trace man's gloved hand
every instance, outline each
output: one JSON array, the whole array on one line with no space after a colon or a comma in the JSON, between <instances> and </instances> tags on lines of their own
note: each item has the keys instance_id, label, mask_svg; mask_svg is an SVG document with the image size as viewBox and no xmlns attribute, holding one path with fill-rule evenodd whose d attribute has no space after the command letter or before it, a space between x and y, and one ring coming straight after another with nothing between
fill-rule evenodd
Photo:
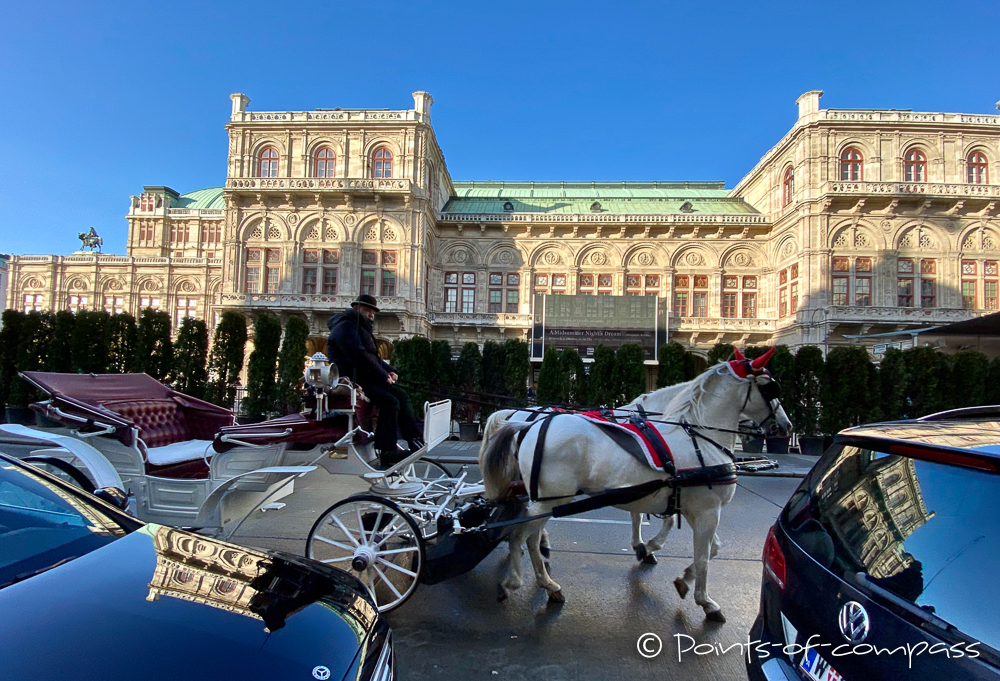
<instances>
[{"instance_id":1,"label":"man's gloved hand","mask_svg":"<svg viewBox=\"0 0 1000 681\"><path fill-rule=\"evenodd\" d=\"M398 381L398 375L394 372L390 372L388 375L387 379L387 383L391 385Z\"/></svg>"}]
</instances>

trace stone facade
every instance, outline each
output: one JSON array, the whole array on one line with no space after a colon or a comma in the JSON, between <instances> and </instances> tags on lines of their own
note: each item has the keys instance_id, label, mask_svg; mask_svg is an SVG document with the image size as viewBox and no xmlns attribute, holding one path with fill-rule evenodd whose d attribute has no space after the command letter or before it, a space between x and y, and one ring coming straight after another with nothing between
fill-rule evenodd
<instances>
[{"instance_id":1,"label":"stone facade","mask_svg":"<svg viewBox=\"0 0 1000 681\"><path fill-rule=\"evenodd\" d=\"M232 94L226 186L180 195L166 187L146 187L129 207L128 255L13 256L8 304L23 309L98 307L136 311L154 304L180 318L189 313L213 322L222 308L303 315L320 347L327 318L362 292L373 292L381 300L376 332L389 339L418 333L460 344L528 335L533 292L662 296L669 302L669 336L702 354L717 342L837 345L852 336L897 331L960 320L996 309L1000 236L995 215L1000 193L1000 116L881 110L823 110L816 90L801 96L796 124L731 191L716 183L552 183L452 182L430 121L431 95L414 92L414 109L250 112L246 96Z\"/></svg>"}]
</instances>

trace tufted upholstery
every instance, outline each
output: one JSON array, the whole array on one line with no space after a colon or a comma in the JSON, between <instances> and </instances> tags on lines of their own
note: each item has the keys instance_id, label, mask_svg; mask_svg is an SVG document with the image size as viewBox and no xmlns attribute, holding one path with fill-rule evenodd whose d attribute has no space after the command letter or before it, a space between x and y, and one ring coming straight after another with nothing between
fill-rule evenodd
<instances>
[{"instance_id":1,"label":"tufted upholstery","mask_svg":"<svg viewBox=\"0 0 1000 681\"><path fill-rule=\"evenodd\" d=\"M148 448L160 447L178 442L194 439L181 407L171 399L155 399L153 400L133 400L118 402L111 401L103 403L105 407L132 421L139 430L139 436Z\"/></svg>"}]
</instances>

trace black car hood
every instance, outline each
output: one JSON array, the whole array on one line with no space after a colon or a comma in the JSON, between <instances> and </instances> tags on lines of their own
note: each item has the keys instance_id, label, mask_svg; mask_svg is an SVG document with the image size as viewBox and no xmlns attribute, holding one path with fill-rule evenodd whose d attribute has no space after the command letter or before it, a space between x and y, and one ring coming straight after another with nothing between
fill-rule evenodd
<instances>
[{"instance_id":1,"label":"black car hood","mask_svg":"<svg viewBox=\"0 0 1000 681\"><path fill-rule=\"evenodd\" d=\"M273 679L311 681L315 667L327 667L330 679L342 680L362 648L378 616L371 603L359 595L363 586L349 575L282 554L255 551L178 530L151 524L80 558L0 591L0 665L5 679L201 679Z\"/></svg>"}]
</instances>

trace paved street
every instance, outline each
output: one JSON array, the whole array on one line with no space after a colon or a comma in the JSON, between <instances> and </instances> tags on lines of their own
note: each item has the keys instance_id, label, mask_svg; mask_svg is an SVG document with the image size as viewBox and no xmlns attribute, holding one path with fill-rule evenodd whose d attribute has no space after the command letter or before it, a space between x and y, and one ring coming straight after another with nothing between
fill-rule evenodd
<instances>
[{"instance_id":1,"label":"paved street","mask_svg":"<svg viewBox=\"0 0 1000 681\"><path fill-rule=\"evenodd\" d=\"M728 645L743 641L755 615L761 570L760 553L767 530L799 481L796 477L741 476L736 496L724 512L719 534L724 546L710 569L710 594L722 607L729 621L723 625L708 623L690 596L681 601L671 583L691 560L691 532L687 526L673 531L655 566L638 565L629 547L628 515L614 509L603 509L586 515L550 521L553 578L562 586L568 602L560 606L548 605L545 594L528 584L504 603L497 603L495 593L499 564L507 552L504 544L470 574L433 586L421 586L405 605L388 616L394 629L401 680L425 679L485 679L558 681L562 679L633 679L652 674L676 679L745 679L740 652L699 657L687 652L678 663L675 634L685 634L700 642ZM286 508L248 518L234 539L248 545L303 553L305 536L320 513L337 500L366 488L364 481L352 476L333 476L320 469L297 481L295 494L285 499ZM646 632L657 633L664 642L664 651L657 659L645 660L636 651L637 637ZM447 443L434 453L442 458L468 456L478 445ZM781 456L783 473L806 471L810 458ZM645 528L646 537L653 534L660 521L652 519L656 525ZM525 576L532 574L525 556Z\"/></svg>"}]
</instances>

